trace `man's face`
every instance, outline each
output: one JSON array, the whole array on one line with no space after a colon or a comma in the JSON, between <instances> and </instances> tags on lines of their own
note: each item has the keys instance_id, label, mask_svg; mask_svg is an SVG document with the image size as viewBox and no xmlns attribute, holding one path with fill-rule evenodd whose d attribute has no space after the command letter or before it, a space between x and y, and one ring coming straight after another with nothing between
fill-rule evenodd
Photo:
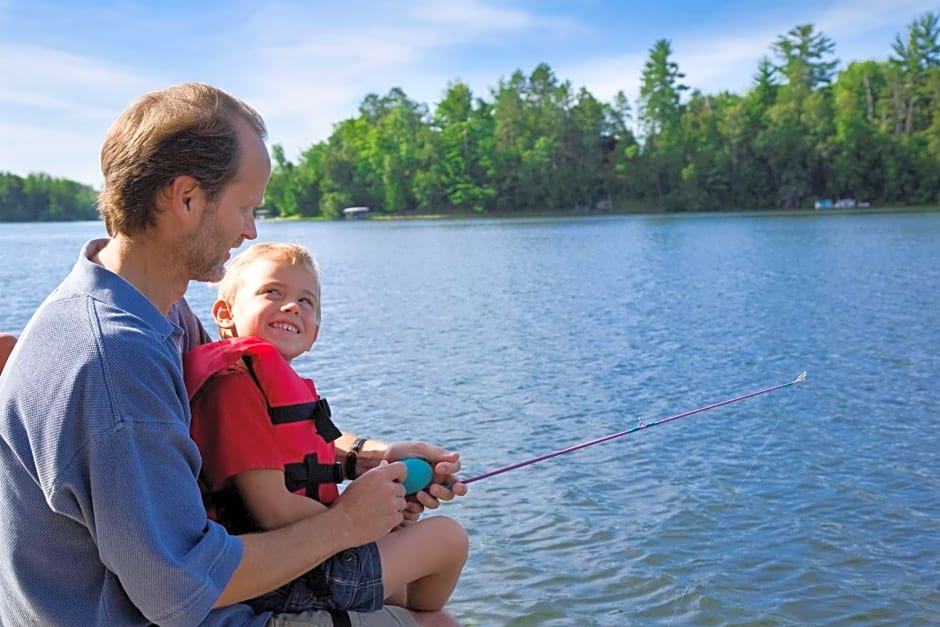
<instances>
[{"instance_id":1,"label":"man's face","mask_svg":"<svg viewBox=\"0 0 940 627\"><path fill-rule=\"evenodd\" d=\"M239 138L242 154L238 172L234 180L226 186L215 201L203 209L195 235L186 242L183 253L191 279L201 281L218 281L223 277L225 263L229 259L231 250L240 246L245 239L254 240L257 236L252 209L263 204L265 188L271 171L270 158L262 140L245 122L239 124Z\"/></svg>"}]
</instances>

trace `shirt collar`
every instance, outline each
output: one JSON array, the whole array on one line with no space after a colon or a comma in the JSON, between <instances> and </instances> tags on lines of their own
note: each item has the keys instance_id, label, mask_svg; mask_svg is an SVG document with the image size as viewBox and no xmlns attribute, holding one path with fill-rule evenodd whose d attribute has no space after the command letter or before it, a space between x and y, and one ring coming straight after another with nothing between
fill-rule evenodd
<instances>
[{"instance_id":1,"label":"shirt collar","mask_svg":"<svg viewBox=\"0 0 940 627\"><path fill-rule=\"evenodd\" d=\"M109 304L138 317L166 338L174 334L182 334L182 329L168 320L166 316L134 286L119 275L92 261L93 257L108 243L109 239L94 239L85 244L71 273L59 288L63 295L70 293L79 293L86 294L98 301Z\"/></svg>"}]
</instances>

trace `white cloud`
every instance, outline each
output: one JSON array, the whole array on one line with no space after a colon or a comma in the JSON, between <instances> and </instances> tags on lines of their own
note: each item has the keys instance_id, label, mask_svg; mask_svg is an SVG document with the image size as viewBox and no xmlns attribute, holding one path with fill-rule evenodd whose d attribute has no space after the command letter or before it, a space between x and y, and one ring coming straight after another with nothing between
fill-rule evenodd
<instances>
[{"instance_id":1,"label":"white cloud","mask_svg":"<svg viewBox=\"0 0 940 627\"><path fill-rule=\"evenodd\" d=\"M110 115L116 94L125 94L126 101L150 85L135 73L124 71L90 57L34 46L0 44L0 57L11 61L0 65L0 82L5 86L0 92L0 103L23 105L53 110L61 114L78 118L95 118Z\"/></svg>"},{"instance_id":2,"label":"white cloud","mask_svg":"<svg viewBox=\"0 0 940 627\"><path fill-rule=\"evenodd\" d=\"M569 76L575 88L585 87L594 97L603 102L611 102L617 91L623 91L630 100L630 104L635 108L643 67L648 55L645 51L640 53L597 58L578 64L563 64L557 70L558 75L564 79Z\"/></svg>"},{"instance_id":3,"label":"white cloud","mask_svg":"<svg viewBox=\"0 0 940 627\"><path fill-rule=\"evenodd\" d=\"M242 69L240 82L251 91L246 98L260 110L268 122L271 141L283 144L288 157L295 157L301 150L328 137L335 123L355 115L361 101L370 91L384 96L392 87L401 87L412 100L433 106L442 96L448 82L460 78L479 95L499 78L486 72L485 84L478 69L468 74L464 69L472 64L459 62L460 47L489 40L495 45L511 37L527 37L540 30L558 32L576 30L576 26L566 20L544 19L529 12L475 2L409 3L402 5L379 5L366 15L331 15L327 21L317 6L280 6L277 12L256 14L250 31L264 34L244 56L251 61Z\"/></svg>"},{"instance_id":4,"label":"white cloud","mask_svg":"<svg viewBox=\"0 0 940 627\"><path fill-rule=\"evenodd\" d=\"M898 31L905 30L908 23L923 13L938 10L937 0L895 0L888 2L877 0L844 0L830 7L822 8L817 16L812 21L818 29L826 33L838 41L842 37L862 36L884 29L886 24L895 24L899 16L911 16ZM887 50L890 44L887 40L877 44Z\"/></svg>"},{"instance_id":5,"label":"white cloud","mask_svg":"<svg viewBox=\"0 0 940 627\"><path fill-rule=\"evenodd\" d=\"M516 67L527 71L540 61L549 62L557 76L607 102L622 89L635 107L643 67L653 41L666 34L633 32L617 41L618 24L599 21L589 8L558 8L569 17L553 17L538 3L500 3L477 0L394 2L347 0L341 3L311 3L286 0L258 6L237 2L237 20L210 5L194 10L192 28L173 40L177 24L152 7L125 15L73 16L76 21L86 20L88 40L103 44L92 48L78 39L62 39L71 51L0 42L0 120L0 170L44 171L98 185L97 154L107 126L134 96L173 82L199 80L214 83L253 104L267 119L271 141L283 144L288 157L296 158L301 150L328 137L334 124L354 115L365 94L401 87L410 98L433 107L453 79L464 80L479 98ZM708 93L747 89L762 57L776 38L799 23L811 22L836 41L839 59L887 57L899 15L907 22L932 7L936 0L897 0L891 4L870 0L843 0L813 9L799 8L800 16L788 21L788 7L749 6L735 23L675 20L676 31L668 34L685 83ZM128 20L131 25L148 24L153 31L132 59L108 49L119 40L111 31ZM10 0L0 0L0 25L9 32L16 28L3 10ZM221 20L227 27L199 37L207 25ZM161 64L147 64L143 59L161 59Z\"/></svg>"},{"instance_id":6,"label":"white cloud","mask_svg":"<svg viewBox=\"0 0 940 627\"><path fill-rule=\"evenodd\" d=\"M741 93L752 85L760 58L772 55L771 47L776 40L798 24L811 23L836 43L835 55L845 65L854 60L883 59L890 54L894 34L905 32L910 21L927 11L936 10L936 0L899 0L890 4L876 0L843 0L839 3L820 7L816 13L795 18L792 22L771 21L759 14L750 15L748 23L739 23L724 29L715 29L713 24L704 23L671 39L674 60L685 75L683 82L691 88L708 93L716 93L725 90ZM563 66L561 75L576 77L599 99L607 101L620 89L629 97L635 113L643 67L649 55L649 49L634 54L596 57L580 63ZM903 25L897 26L899 16L910 16Z\"/></svg>"},{"instance_id":7,"label":"white cloud","mask_svg":"<svg viewBox=\"0 0 940 627\"><path fill-rule=\"evenodd\" d=\"M489 4L473 0L459 2L426 2L407 5L409 17L429 24L438 23L449 29L456 25L471 30L517 30L535 25L539 21L538 17L528 12Z\"/></svg>"},{"instance_id":8,"label":"white cloud","mask_svg":"<svg viewBox=\"0 0 940 627\"><path fill-rule=\"evenodd\" d=\"M100 188L102 180L99 163L99 150L105 132L90 131L79 126L55 125L31 125L0 123L0 171L14 170L17 175L24 176L32 172L36 173L43 172L58 178L67 178ZM16 164L15 171L10 164Z\"/></svg>"},{"instance_id":9,"label":"white cloud","mask_svg":"<svg viewBox=\"0 0 940 627\"><path fill-rule=\"evenodd\" d=\"M0 169L23 175L33 172L45 172L56 177L65 177L99 187L101 179L98 160L100 145L111 122L133 97L154 87L138 74L128 72L93 58L35 46L0 44L0 58L11 60L0 66L0 111L4 111L3 122L0 126Z\"/></svg>"}]
</instances>

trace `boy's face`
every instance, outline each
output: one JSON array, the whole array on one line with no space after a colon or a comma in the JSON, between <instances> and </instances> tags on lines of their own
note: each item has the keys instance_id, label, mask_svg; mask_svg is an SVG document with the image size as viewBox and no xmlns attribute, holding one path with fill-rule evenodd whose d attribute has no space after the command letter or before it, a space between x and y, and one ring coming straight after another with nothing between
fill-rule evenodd
<instances>
[{"instance_id":1,"label":"boy's face","mask_svg":"<svg viewBox=\"0 0 940 627\"><path fill-rule=\"evenodd\" d=\"M241 337L253 336L261 338L273 344L288 361L308 351L317 338L319 327L317 320L318 278L307 268L269 259L262 258L249 263L244 270L233 302L226 307L215 307L216 322L219 326L231 329L234 335Z\"/></svg>"}]
</instances>

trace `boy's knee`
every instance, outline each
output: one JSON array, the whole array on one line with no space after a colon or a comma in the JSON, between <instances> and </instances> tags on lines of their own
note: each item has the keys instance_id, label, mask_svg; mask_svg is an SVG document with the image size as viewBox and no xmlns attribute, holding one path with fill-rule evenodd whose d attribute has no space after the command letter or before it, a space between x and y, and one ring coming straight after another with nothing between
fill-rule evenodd
<instances>
[{"instance_id":1,"label":"boy's knee","mask_svg":"<svg viewBox=\"0 0 940 627\"><path fill-rule=\"evenodd\" d=\"M455 519L444 516L437 516L426 519L426 522L431 523L433 522L435 527L435 537L441 541L447 543L450 548L452 553L462 555L465 561L469 551L469 542L468 535L465 528Z\"/></svg>"}]
</instances>

